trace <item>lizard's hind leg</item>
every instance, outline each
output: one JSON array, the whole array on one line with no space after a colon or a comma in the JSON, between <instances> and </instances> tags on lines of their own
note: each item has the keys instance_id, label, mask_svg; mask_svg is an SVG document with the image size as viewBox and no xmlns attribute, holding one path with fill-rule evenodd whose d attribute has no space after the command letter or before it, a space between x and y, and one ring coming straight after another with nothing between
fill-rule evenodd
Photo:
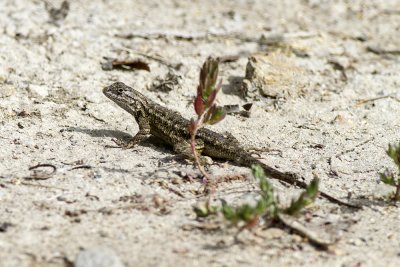
<instances>
[{"instance_id":1,"label":"lizard's hind leg","mask_svg":"<svg viewBox=\"0 0 400 267\"><path fill-rule=\"evenodd\" d=\"M183 157L192 161L195 161L195 158L193 152L191 148L191 144L188 142L184 140L182 140L174 145L173 147L175 152ZM201 155L202 151L204 147L204 143L200 140L196 140L196 152L199 159L201 165L205 165L212 164L212 160L208 157L205 157Z\"/></svg>"}]
</instances>

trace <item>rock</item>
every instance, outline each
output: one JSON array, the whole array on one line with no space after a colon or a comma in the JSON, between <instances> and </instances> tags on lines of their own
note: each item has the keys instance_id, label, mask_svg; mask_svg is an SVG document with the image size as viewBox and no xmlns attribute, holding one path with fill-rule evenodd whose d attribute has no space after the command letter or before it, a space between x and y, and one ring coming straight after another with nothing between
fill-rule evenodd
<instances>
[{"instance_id":1,"label":"rock","mask_svg":"<svg viewBox=\"0 0 400 267\"><path fill-rule=\"evenodd\" d=\"M242 89L245 96L252 98L256 98L260 94L265 97L278 98L286 98L292 96L298 96L300 92L301 88L298 81L300 76L300 68L296 67L293 63L289 62L289 59L279 54L271 54L269 55L257 55L249 57L246 69L245 78L242 84Z\"/></svg>"},{"instance_id":2,"label":"rock","mask_svg":"<svg viewBox=\"0 0 400 267\"><path fill-rule=\"evenodd\" d=\"M124 267L124 265L115 253L115 252L110 249L103 247L94 247L96 248L86 249L81 251L77 256L74 267Z\"/></svg>"},{"instance_id":3,"label":"rock","mask_svg":"<svg viewBox=\"0 0 400 267\"><path fill-rule=\"evenodd\" d=\"M40 97L44 98L48 96L49 95L48 86L44 85L29 84L29 90L34 94Z\"/></svg>"},{"instance_id":4,"label":"rock","mask_svg":"<svg viewBox=\"0 0 400 267\"><path fill-rule=\"evenodd\" d=\"M273 227L271 227L266 230L263 236L264 238L269 239L278 239L282 238L282 237L285 233L282 229Z\"/></svg>"},{"instance_id":5,"label":"rock","mask_svg":"<svg viewBox=\"0 0 400 267\"><path fill-rule=\"evenodd\" d=\"M0 66L0 84L4 83L7 80L8 76L8 72L5 68L5 67Z\"/></svg>"}]
</instances>

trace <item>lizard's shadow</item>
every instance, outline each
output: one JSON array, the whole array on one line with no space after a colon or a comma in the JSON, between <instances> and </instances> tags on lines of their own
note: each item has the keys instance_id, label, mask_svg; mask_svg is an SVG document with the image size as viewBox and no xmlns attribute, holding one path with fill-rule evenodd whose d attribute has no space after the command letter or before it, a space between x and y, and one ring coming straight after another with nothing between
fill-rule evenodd
<instances>
[{"instance_id":1,"label":"lizard's shadow","mask_svg":"<svg viewBox=\"0 0 400 267\"><path fill-rule=\"evenodd\" d=\"M361 196L352 197L351 199L353 203L362 207L366 207L370 208L374 210L375 208L373 207L385 207L393 205L393 206L397 206L395 202L393 202L388 199L381 198L383 199L375 198L375 200L373 195L370 196L366 195L359 195Z\"/></svg>"},{"instance_id":2,"label":"lizard's shadow","mask_svg":"<svg viewBox=\"0 0 400 267\"><path fill-rule=\"evenodd\" d=\"M68 127L63 129L62 130L62 131L73 132L77 132L86 134L92 137L112 137L120 139L130 138L132 136L124 132L116 130L98 129L89 129L77 127Z\"/></svg>"},{"instance_id":3,"label":"lizard's shadow","mask_svg":"<svg viewBox=\"0 0 400 267\"><path fill-rule=\"evenodd\" d=\"M91 129L76 127L69 127L62 129L62 131L73 132L77 132L86 134L92 137L102 137L100 138L108 137L125 140L132 138L132 135L122 131L117 130L99 129ZM172 158L178 160L182 158L173 152L172 147L158 138L152 136L140 144L140 146L149 147L161 153L167 153L172 155L168 157L164 160L168 160Z\"/></svg>"},{"instance_id":4,"label":"lizard's shadow","mask_svg":"<svg viewBox=\"0 0 400 267\"><path fill-rule=\"evenodd\" d=\"M229 84L227 85L222 85L222 90L224 94L231 95L236 95L242 98L243 98L242 84L244 77L238 76L229 76L228 79Z\"/></svg>"}]
</instances>

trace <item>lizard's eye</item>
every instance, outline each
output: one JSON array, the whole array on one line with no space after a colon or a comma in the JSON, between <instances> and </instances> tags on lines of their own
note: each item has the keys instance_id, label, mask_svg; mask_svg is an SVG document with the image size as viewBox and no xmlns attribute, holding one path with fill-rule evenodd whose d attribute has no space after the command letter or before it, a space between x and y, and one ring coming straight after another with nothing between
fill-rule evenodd
<instances>
[{"instance_id":1,"label":"lizard's eye","mask_svg":"<svg viewBox=\"0 0 400 267\"><path fill-rule=\"evenodd\" d=\"M118 92L122 93L123 91L122 87L121 89L118 90Z\"/></svg>"}]
</instances>

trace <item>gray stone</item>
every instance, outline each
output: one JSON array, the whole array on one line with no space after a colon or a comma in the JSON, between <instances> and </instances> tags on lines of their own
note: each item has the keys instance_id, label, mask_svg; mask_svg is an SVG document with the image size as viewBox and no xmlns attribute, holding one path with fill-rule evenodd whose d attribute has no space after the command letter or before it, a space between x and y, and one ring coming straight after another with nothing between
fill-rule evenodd
<instances>
[{"instance_id":1,"label":"gray stone","mask_svg":"<svg viewBox=\"0 0 400 267\"><path fill-rule=\"evenodd\" d=\"M74 267L124 267L124 265L119 258L115 253L115 252L110 249L103 247L97 247L93 248L87 249L81 251L77 256Z\"/></svg>"}]
</instances>

